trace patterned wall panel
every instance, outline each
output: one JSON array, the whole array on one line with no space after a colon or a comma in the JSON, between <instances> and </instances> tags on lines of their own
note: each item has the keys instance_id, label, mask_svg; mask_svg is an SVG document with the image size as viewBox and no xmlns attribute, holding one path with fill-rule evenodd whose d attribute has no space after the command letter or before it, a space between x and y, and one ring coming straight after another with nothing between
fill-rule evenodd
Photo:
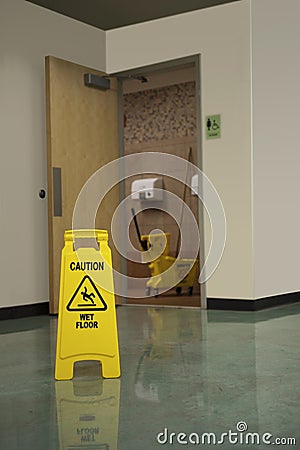
<instances>
[{"instance_id":1,"label":"patterned wall panel","mask_svg":"<svg viewBox=\"0 0 300 450\"><path fill-rule=\"evenodd\" d=\"M196 118L195 95L195 82L188 82L156 89L152 89L140 92L127 94L124 95L124 113L126 117L126 125L124 130L125 144L132 144L152 142L164 140L196 136Z\"/></svg>"}]
</instances>

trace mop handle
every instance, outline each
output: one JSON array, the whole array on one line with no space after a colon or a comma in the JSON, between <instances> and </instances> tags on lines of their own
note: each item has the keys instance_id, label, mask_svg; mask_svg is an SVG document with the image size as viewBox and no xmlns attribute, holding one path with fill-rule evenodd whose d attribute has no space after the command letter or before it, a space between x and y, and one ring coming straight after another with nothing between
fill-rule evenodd
<instances>
[{"instance_id":1,"label":"mop handle","mask_svg":"<svg viewBox=\"0 0 300 450\"><path fill-rule=\"evenodd\" d=\"M180 232L182 224L183 218L184 209L184 205L186 198L187 187L189 168L189 163L191 162L192 152L192 147L189 147L188 154L187 164L186 168L185 181L183 194L181 211L179 223L179 231L177 240L176 251L176 257L177 257L179 253L180 241Z\"/></svg>"},{"instance_id":2,"label":"mop handle","mask_svg":"<svg viewBox=\"0 0 300 450\"><path fill-rule=\"evenodd\" d=\"M137 220L137 217L136 217L134 208L131 208L131 213L132 211L133 218L135 225L136 230L139 242L143 250L146 251L148 250L147 245L147 241L141 239L141 236Z\"/></svg>"}]
</instances>

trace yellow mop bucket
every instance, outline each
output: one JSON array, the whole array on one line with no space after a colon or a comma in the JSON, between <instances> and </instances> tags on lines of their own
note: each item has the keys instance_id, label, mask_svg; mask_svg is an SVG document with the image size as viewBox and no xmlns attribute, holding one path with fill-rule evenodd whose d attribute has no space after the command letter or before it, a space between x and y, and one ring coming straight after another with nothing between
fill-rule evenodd
<instances>
[{"instance_id":1,"label":"yellow mop bucket","mask_svg":"<svg viewBox=\"0 0 300 450\"><path fill-rule=\"evenodd\" d=\"M142 257L142 262L145 263L151 262L155 260L161 256L168 256L170 251L170 233L151 233L151 235L142 235L141 238L143 245L141 243L140 246L141 250L143 250ZM145 246L148 249L145 252Z\"/></svg>"},{"instance_id":2,"label":"yellow mop bucket","mask_svg":"<svg viewBox=\"0 0 300 450\"><path fill-rule=\"evenodd\" d=\"M149 235L141 235L134 209L132 209L132 213L142 253L142 262L147 263L151 273L151 278L147 281L146 288L146 296L150 296L152 288L155 296L158 296L160 289L166 290L175 287L177 295L181 293L183 287L187 287L187 294L192 296L194 282L195 282L198 260L183 258L177 258L169 256L170 246L170 233L152 233Z\"/></svg>"},{"instance_id":3,"label":"yellow mop bucket","mask_svg":"<svg viewBox=\"0 0 300 450\"><path fill-rule=\"evenodd\" d=\"M187 287L187 294L192 296L194 282L196 277L196 272L198 264L198 260L182 258L176 258L169 256L162 256L148 265L151 272L151 278L148 280L147 285L146 294L150 296L152 288L154 291L154 295L157 296L160 289L166 290L175 287L177 295L181 293L183 287Z\"/></svg>"}]
</instances>

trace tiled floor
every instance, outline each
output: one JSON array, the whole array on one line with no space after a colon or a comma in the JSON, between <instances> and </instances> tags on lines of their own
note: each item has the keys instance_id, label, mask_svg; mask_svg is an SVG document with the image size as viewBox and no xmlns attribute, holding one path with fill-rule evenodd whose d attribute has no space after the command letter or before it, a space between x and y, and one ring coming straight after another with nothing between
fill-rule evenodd
<instances>
[{"instance_id":1,"label":"tiled floor","mask_svg":"<svg viewBox=\"0 0 300 450\"><path fill-rule=\"evenodd\" d=\"M159 309L143 307L121 307L117 308L122 374L120 380L103 380L99 375L99 366L88 362L77 364L73 381L54 382L56 328L57 318L44 316L0 322L0 450L7 450L76 450L80 449L107 450L144 450L160 448L184 448L263 449L271 446L257 440L264 437L265 441L274 442L276 438L294 438L299 442L295 445L273 445L273 448L300 448L300 355L300 303L254 313L246 312L202 311L193 309ZM242 433L243 424L238 425L241 431L235 436L237 422L246 422L248 430ZM255 445L244 445L246 438ZM213 433L210 437L202 433Z\"/></svg>"}]
</instances>

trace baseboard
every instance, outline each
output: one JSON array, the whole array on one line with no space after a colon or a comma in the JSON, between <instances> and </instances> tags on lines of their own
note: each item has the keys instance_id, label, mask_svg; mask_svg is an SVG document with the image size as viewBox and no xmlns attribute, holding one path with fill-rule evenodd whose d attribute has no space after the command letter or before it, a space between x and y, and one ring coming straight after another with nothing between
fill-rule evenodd
<instances>
[{"instance_id":1,"label":"baseboard","mask_svg":"<svg viewBox=\"0 0 300 450\"><path fill-rule=\"evenodd\" d=\"M253 300L237 299L207 298L207 309L212 310L250 311L257 311L290 303L295 303L300 301L300 291L291 293L268 297ZM0 308L0 320L23 318L41 315L49 315L49 302L44 302L40 303L10 307Z\"/></svg>"},{"instance_id":2,"label":"baseboard","mask_svg":"<svg viewBox=\"0 0 300 450\"><path fill-rule=\"evenodd\" d=\"M285 294L262 298L254 300L232 299L211 298L207 298L207 309L223 310L242 311L258 311L267 308L283 305L285 304L299 302L300 300L300 292L294 292L292 293Z\"/></svg>"},{"instance_id":3,"label":"baseboard","mask_svg":"<svg viewBox=\"0 0 300 450\"><path fill-rule=\"evenodd\" d=\"M27 305L23 305L11 307L0 308L0 320L6 320L11 319L24 318L34 316L49 314L49 302L42 302L44 303L31 304Z\"/></svg>"}]
</instances>

